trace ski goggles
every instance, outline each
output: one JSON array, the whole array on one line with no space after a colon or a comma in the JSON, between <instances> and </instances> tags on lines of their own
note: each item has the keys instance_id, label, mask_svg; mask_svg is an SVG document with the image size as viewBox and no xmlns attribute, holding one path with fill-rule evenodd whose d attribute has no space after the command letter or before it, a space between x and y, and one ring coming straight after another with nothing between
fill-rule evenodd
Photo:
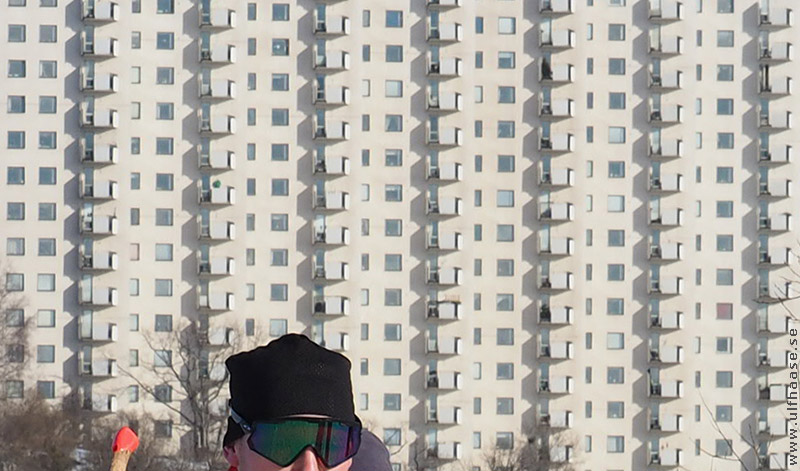
<instances>
[{"instance_id":1,"label":"ski goggles","mask_svg":"<svg viewBox=\"0 0 800 471\"><path fill-rule=\"evenodd\" d=\"M356 422L348 422L327 418L291 417L269 421L257 421L249 424L231 408L230 412L233 419L245 432L250 434L247 443L251 450L279 466L287 467L296 460L306 448L311 447L317 456L327 468L332 468L338 466L354 456L360 445L362 424L356 417Z\"/></svg>"}]
</instances>

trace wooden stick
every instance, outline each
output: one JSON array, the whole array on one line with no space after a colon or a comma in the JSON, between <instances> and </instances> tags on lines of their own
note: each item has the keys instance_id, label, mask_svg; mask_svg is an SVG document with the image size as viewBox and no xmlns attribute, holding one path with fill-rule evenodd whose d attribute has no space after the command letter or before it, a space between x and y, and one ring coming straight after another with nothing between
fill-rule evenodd
<instances>
[{"instance_id":1,"label":"wooden stick","mask_svg":"<svg viewBox=\"0 0 800 471\"><path fill-rule=\"evenodd\" d=\"M119 430L112 445L113 456L110 471L125 471L130 457L134 451L138 448L139 442L138 436L129 427L125 426Z\"/></svg>"}]
</instances>

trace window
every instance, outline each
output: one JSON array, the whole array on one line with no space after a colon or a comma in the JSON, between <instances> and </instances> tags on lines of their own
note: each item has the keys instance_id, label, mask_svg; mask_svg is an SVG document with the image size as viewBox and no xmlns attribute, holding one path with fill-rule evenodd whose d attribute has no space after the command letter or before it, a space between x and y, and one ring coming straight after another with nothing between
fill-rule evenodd
<instances>
[{"instance_id":1,"label":"window","mask_svg":"<svg viewBox=\"0 0 800 471\"><path fill-rule=\"evenodd\" d=\"M25 167L7 167L7 184L12 185L23 185L25 182Z\"/></svg>"},{"instance_id":2,"label":"window","mask_svg":"<svg viewBox=\"0 0 800 471\"><path fill-rule=\"evenodd\" d=\"M607 298L607 315L624 315L624 298Z\"/></svg>"},{"instance_id":3,"label":"window","mask_svg":"<svg viewBox=\"0 0 800 471\"><path fill-rule=\"evenodd\" d=\"M496 415L513 415L514 411L514 403L513 398L499 397L501 398L497 398L497 402Z\"/></svg>"},{"instance_id":4,"label":"window","mask_svg":"<svg viewBox=\"0 0 800 471\"><path fill-rule=\"evenodd\" d=\"M514 242L514 226L509 224L497 224L497 242Z\"/></svg>"},{"instance_id":5,"label":"window","mask_svg":"<svg viewBox=\"0 0 800 471\"><path fill-rule=\"evenodd\" d=\"M514 207L514 194L513 190L497 190L497 207Z\"/></svg>"},{"instance_id":6,"label":"window","mask_svg":"<svg viewBox=\"0 0 800 471\"><path fill-rule=\"evenodd\" d=\"M403 97L403 84L402 80L386 80L385 85L385 97Z\"/></svg>"},{"instance_id":7,"label":"window","mask_svg":"<svg viewBox=\"0 0 800 471\"><path fill-rule=\"evenodd\" d=\"M386 62L403 62L403 45L387 45L385 49Z\"/></svg>"},{"instance_id":8,"label":"window","mask_svg":"<svg viewBox=\"0 0 800 471\"><path fill-rule=\"evenodd\" d=\"M402 271L402 254L385 254L385 258L384 263L385 267L385 271Z\"/></svg>"},{"instance_id":9,"label":"window","mask_svg":"<svg viewBox=\"0 0 800 471\"><path fill-rule=\"evenodd\" d=\"M288 284L275 283L270 285L270 301L288 301Z\"/></svg>"},{"instance_id":10,"label":"window","mask_svg":"<svg viewBox=\"0 0 800 471\"><path fill-rule=\"evenodd\" d=\"M496 307L497 311L513 311L514 307L514 295L509 293L498 293L496 299Z\"/></svg>"},{"instance_id":11,"label":"window","mask_svg":"<svg viewBox=\"0 0 800 471\"><path fill-rule=\"evenodd\" d=\"M730 30L718 30L717 33L717 47L734 47L734 32Z\"/></svg>"},{"instance_id":12,"label":"window","mask_svg":"<svg viewBox=\"0 0 800 471\"><path fill-rule=\"evenodd\" d=\"M256 38L247 38L247 55L252 56L256 55L257 51L257 42Z\"/></svg>"},{"instance_id":13,"label":"window","mask_svg":"<svg viewBox=\"0 0 800 471\"><path fill-rule=\"evenodd\" d=\"M288 266L288 249L271 249L270 254L270 266Z\"/></svg>"},{"instance_id":14,"label":"window","mask_svg":"<svg viewBox=\"0 0 800 471\"><path fill-rule=\"evenodd\" d=\"M173 155L173 138L169 137L156 137L156 155Z\"/></svg>"},{"instance_id":15,"label":"window","mask_svg":"<svg viewBox=\"0 0 800 471\"><path fill-rule=\"evenodd\" d=\"M608 264L608 281L624 281L624 264Z\"/></svg>"},{"instance_id":16,"label":"window","mask_svg":"<svg viewBox=\"0 0 800 471\"><path fill-rule=\"evenodd\" d=\"M733 371L716 371L716 388L733 388Z\"/></svg>"},{"instance_id":17,"label":"window","mask_svg":"<svg viewBox=\"0 0 800 471\"><path fill-rule=\"evenodd\" d=\"M52 114L56 113L56 97L52 96L39 96L39 114Z\"/></svg>"},{"instance_id":18,"label":"window","mask_svg":"<svg viewBox=\"0 0 800 471\"><path fill-rule=\"evenodd\" d=\"M727 269L717 268L716 271L716 284L719 286L733 286L733 269Z\"/></svg>"},{"instance_id":19,"label":"window","mask_svg":"<svg viewBox=\"0 0 800 471\"><path fill-rule=\"evenodd\" d=\"M608 178L625 178L625 161L610 161L608 165Z\"/></svg>"},{"instance_id":20,"label":"window","mask_svg":"<svg viewBox=\"0 0 800 471\"><path fill-rule=\"evenodd\" d=\"M498 121L497 136L499 138L515 138L515 121Z\"/></svg>"},{"instance_id":21,"label":"window","mask_svg":"<svg viewBox=\"0 0 800 471\"><path fill-rule=\"evenodd\" d=\"M626 143L626 131L625 127L620 127L610 126L608 130L608 135L609 143Z\"/></svg>"},{"instance_id":22,"label":"window","mask_svg":"<svg viewBox=\"0 0 800 471\"><path fill-rule=\"evenodd\" d=\"M173 261L173 244L163 243L156 243L155 246L155 261Z\"/></svg>"},{"instance_id":23,"label":"window","mask_svg":"<svg viewBox=\"0 0 800 471\"><path fill-rule=\"evenodd\" d=\"M37 345L37 363L55 363L55 347L52 345Z\"/></svg>"},{"instance_id":24,"label":"window","mask_svg":"<svg viewBox=\"0 0 800 471\"><path fill-rule=\"evenodd\" d=\"M732 422L732 406L728 405L716 405L715 418L718 422Z\"/></svg>"},{"instance_id":25,"label":"window","mask_svg":"<svg viewBox=\"0 0 800 471\"><path fill-rule=\"evenodd\" d=\"M156 37L156 49L161 50L170 50L174 49L174 33L170 32L157 32Z\"/></svg>"},{"instance_id":26,"label":"window","mask_svg":"<svg viewBox=\"0 0 800 471\"><path fill-rule=\"evenodd\" d=\"M624 333L616 333L610 332L612 333L607 333L607 349L611 350L615 350L624 349Z\"/></svg>"},{"instance_id":27,"label":"window","mask_svg":"<svg viewBox=\"0 0 800 471\"><path fill-rule=\"evenodd\" d=\"M273 4L272 13L272 21L289 21L289 4Z\"/></svg>"},{"instance_id":28,"label":"window","mask_svg":"<svg viewBox=\"0 0 800 471\"><path fill-rule=\"evenodd\" d=\"M719 98L717 101L717 115L733 115L733 99Z\"/></svg>"},{"instance_id":29,"label":"window","mask_svg":"<svg viewBox=\"0 0 800 471\"><path fill-rule=\"evenodd\" d=\"M172 296L173 292L173 287L171 279L155 279L155 296Z\"/></svg>"},{"instance_id":30,"label":"window","mask_svg":"<svg viewBox=\"0 0 800 471\"><path fill-rule=\"evenodd\" d=\"M156 120L174 120L174 103L157 103L156 116Z\"/></svg>"},{"instance_id":31,"label":"window","mask_svg":"<svg viewBox=\"0 0 800 471\"><path fill-rule=\"evenodd\" d=\"M272 38L272 56L289 56L289 40L281 38Z\"/></svg>"},{"instance_id":32,"label":"window","mask_svg":"<svg viewBox=\"0 0 800 471\"><path fill-rule=\"evenodd\" d=\"M717 13L734 13L734 0L717 0Z\"/></svg>"},{"instance_id":33,"label":"window","mask_svg":"<svg viewBox=\"0 0 800 471\"><path fill-rule=\"evenodd\" d=\"M393 393L385 393L383 403L384 403L383 408L386 411L397 411L401 410L401 394Z\"/></svg>"},{"instance_id":34,"label":"window","mask_svg":"<svg viewBox=\"0 0 800 471\"><path fill-rule=\"evenodd\" d=\"M6 251L6 255L13 256L21 256L25 255L25 238L13 238L9 237L7 240Z\"/></svg>"},{"instance_id":35,"label":"window","mask_svg":"<svg viewBox=\"0 0 800 471\"><path fill-rule=\"evenodd\" d=\"M496 432L496 440L495 447L499 450L509 450L513 448L514 440L514 436L512 432Z\"/></svg>"},{"instance_id":36,"label":"window","mask_svg":"<svg viewBox=\"0 0 800 471\"><path fill-rule=\"evenodd\" d=\"M57 61L43 60L39 62L39 78L57 78Z\"/></svg>"},{"instance_id":37,"label":"window","mask_svg":"<svg viewBox=\"0 0 800 471\"><path fill-rule=\"evenodd\" d=\"M624 384L624 371L623 367L607 367L607 384Z\"/></svg>"},{"instance_id":38,"label":"window","mask_svg":"<svg viewBox=\"0 0 800 471\"><path fill-rule=\"evenodd\" d=\"M618 418L624 418L624 402L618 401L607 401L607 418L617 419Z\"/></svg>"},{"instance_id":39,"label":"window","mask_svg":"<svg viewBox=\"0 0 800 471\"><path fill-rule=\"evenodd\" d=\"M157 13L162 14L170 14L174 13L174 0L157 0Z\"/></svg>"},{"instance_id":40,"label":"window","mask_svg":"<svg viewBox=\"0 0 800 471\"><path fill-rule=\"evenodd\" d=\"M623 92L609 92L609 109L625 109L626 105L626 94Z\"/></svg>"},{"instance_id":41,"label":"window","mask_svg":"<svg viewBox=\"0 0 800 471\"><path fill-rule=\"evenodd\" d=\"M510 328L497 328L497 346L510 346L514 345L514 330Z\"/></svg>"},{"instance_id":42,"label":"window","mask_svg":"<svg viewBox=\"0 0 800 471\"><path fill-rule=\"evenodd\" d=\"M515 87L511 86L498 86L498 103L515 103Z\"/></svg>"},{"instance_id":43,"label":"window","mask_svg":"<svg viewBox=\"0 0 800 471\"><path fill-rule=\"evenodd\" d=\"M625 58L609 58L608 64L609 75L625 75L626 67Z\"/></svg>"},{"instance_id":44,"label":"window","mask_svg":"<svg viewBox=\"0 0 800 471\"><path fill-rule=\"evenodd\" d=\"M7 202L7 220L20 220L20 221L25 219L25 203L19 202Z\"/></svg>"},{"instance_id":45,"label":"window","mask_svg":"<svg viewBox=\"0 0 800 471\"><path fill-rule=\"evenodd\" d=\"M498 34L516 34L516 17L499 17L498 20Z\"/></svg>"},{"instance_id":46,"label":"window","mask_svg":"<svg viewBox=\"0 0 800 471\"><path fill-rule=\"evenodd\" d=\"M402 236L402 220L398 219L385 219L385 235L388 236L397 237Z\"/></svg>"},{"instance_id":47,"label":"window","mask_svg":"<svg viewBox=\"0 0 800 471\"><path fill-rule=\"evenodd\" d=\"M733 252L733 235L727 234L718 234L716 237L716 241L717 251L724 252Z\"/></svg>"},{"instance_id":48,"label":"window","mask_svg":"<svg viewBox=\"0 0 800 471\"><path fill-rule=\"evenodd\" d=\"M7 76L11 78L24 78L26 75L26 62L23 60L8 60L8 69Z\"/></svg>"},{"instance_id":49,"label":"window","mask_svg":"<svg viewBox=\"0 0 800 471\"><path fill-rule=\"evenodd\" d=\"M168 208L157 208L156 211L155 226L173 226L173 210Z\"/></svg>"},{"instance_id":50,"label":"window","mask_svg":"<svg viewBox=\"0 0 800 471\"><path fill-rule=\"evenodd\" d=\"M370 27L371 21L371 14L370 10L363 10L362 13L362 26L366 28L366 27Z\"/></svg>"},{"instance_id":51,"label":"window","mask_svg":"<svg viewBox=\"0 0 800 471\"><path fill-rule=\"evenodd\" d=\"M507 277L514 276L514 259L497 259L497 276L502 277Z\"/></svg>"},{"instance_id":52,"label":"window","mask_svg":"<svg viewBox=\"0 0 800 471\"><path fill-rule=\"evenodd\" d=\"M403 25L403 12L399 10L386 10L386 17L385 26L388 28L401 28Z\"/></svg>"},{"instance_id":53,"label":"window","mask_svg":"<svg viewBox=\"0 0 800 471\"><path fill-rule=\"evenodd\" d=\"M716 183L733 183L733 167L716 167Z\"/></svg>"},{"instance_id":54,"label":"window","mask_svg":"<svg viewBox=\"0 0 800 471\"><path fill-rule=\"evenodd\" d=\"M607 453L624 453L624 436L607 436Z\"/></svg>"},{"instance_id":55,"label":"window","mask_svg":"<svg viewBox=\"0 0 800 471\"><path fill-rule=\"evenodd\" d=\"M269 324L269 335L272 337L278 337L286 334L288 330L288 321L285 319L270 319Z\"/></svg>"},{"instance_id":56,"label":"window","mask_svg":"<svg viewBox=\"0 0 800 471\"><path fill-rule=\"evenodd\" d=\"M153 366L158 367L166 367L171 366L172 362L172 350L154 350L154 357Z\"/></svg>"},{"instance_id":57,"label":"window","mask_svg":"<svg viewBox=\"0 0 800 471\"><path fill-rule=\"evenodd\" d=\"M716 353L731 354L733 351L733 341L732 337L716 337Z\"/></svg>"},{"instance_id":58,"label":"window","mask_svg":"<svg viewBox=\"0 0 800 471\"><path fill-rule=\"evenodd\" d=\"M271 144L271 160L276 161L288 161L288 154L289 150L288 148L288 144Z\"/></svg>"},{"instance_id":59,"label":"window","mask_svg":"<svg viewBox=\"0 0 800 471\"><path fill-rule=\"evenodd\" d=\"M402 115L387 114L385 117L385 132L402 132L403 128L403 119Z\"/></svg>"},{"instance_id":60,"label":"window","mask_svg":"<svg viewBox=\"0 0 800 471\"><path fill-rule=\"evenodd\" d=\"M271 126L289 126L289 113L288 109L284 108L273 108L271 112Z\"/></svg>"},{"instance_id":61,"label":"window","mask_svg":"<svg viewBox=\"0 0 800 471\"><path fill-rule=\"evenodd\" d=\"M170 67L157 67L156 72L156 84L174 84L174 68Z\"/></svg>"},{"instance_id":62,"label":"window","mask_svg":"<svg viewBox=\"0 0 800 471\"><path fill-rule=\"evenodd\" d=\"M8 131L7 136L7 149L25 149L25 131Z\"/></svg>"},{"instance_id":63,"label":"window","mask_svg":"<svg viewBox=\"0 0 800 471\"><path fill-rule=\"evenodd\" d=\"M625 41L625 24L609 24L608 33L608 41Z\"/></svg>"},{"instance_id":64,"label":"window","mask_svg":"<svg viewBox=\"0 0 800 471\"><path fill-rule=\"evenodd\" d=\"M625 212L625 197L622 195L609 195L607 199L608 205L608 212Z\"/></svg>"},{"instance_id":65,"label":"window","mask_svg":"<svg viewBox=\"0 0 800 471\"><path fill-rule=\"evenodd\" d=\"M174 181L173 174L166 174L156 173L156 191L172 191L174 187Z\"/></svg>"},{"instance_id":66,"label":"window","mask_svg":"<svg viewBox=\"0 0 800 471\"><path fill-rule=\"evenodd\" d=\"M39 238L38 241L38 256L56 256L56 243L54 238Z\"/></svg>"},{"instance_id":67,"label":"window","mask_svg":"<svg viewBox=\"0 0 800 471\"><path fill-rule=\"evenodd\" d=\"M8 43L24 43L26 40L26 29L25 25L10 24L8 27Z\"/></svg>"},{"instance_id":68,"label":"window","mask_svg":"<svg viewBox=\"0 0 800 471\"><path fill-rule=\"evenodd\" d=\"M500 51L498 54L498 69L515 69L515 52L507 51Z\"/></svg>"},{"instance_id":69,"label":"window","mask_svg":"<svg viewBox=\"0 0 800 471\"><path fill-rule=\"evenodd\" d=\"M383 435L383 441L386 446L401 446L401 429L397 428L385 428Z\"/></svg>"},{"instance_id":70,"label":"window","mask_svg":"<svg viewBox=\"0 0 800 471\"><path fill-rule=\"evenodd\" d=\"M385 358L383 364L383 372L384 376L397 376L401 375L401 360L394 358Z\"/></svg>"},{"instance_id":71,"label":"window","mask_svg":"<svg viewBox=\"0 0 800 471\"><path fill-rule=\"evenodd\" d=\"M733 218L733 201L716 201L716 216L719 218Z\"/></svg>"},{"instance_id":72,"label":"window","mask_svg":"<svg viewBox=\"0 0 800 471\"><path fill-rule=\"evenodd\" d=\"M388 167L397 167L402 166L403 158L403 153L401 149L386 149L385 154L385 165Z\"/></svg>"},{"instance_id":73,"label":"window","mask_svg":"<svg viewBox=\"0 0 800 471\"><path fill-rule=\"evenodd\" d=\"M717 81L733 81L734 75L734 69L733 65L727 64L723 64L721 65L717 65Z\"/></svg>"}]
</instances>

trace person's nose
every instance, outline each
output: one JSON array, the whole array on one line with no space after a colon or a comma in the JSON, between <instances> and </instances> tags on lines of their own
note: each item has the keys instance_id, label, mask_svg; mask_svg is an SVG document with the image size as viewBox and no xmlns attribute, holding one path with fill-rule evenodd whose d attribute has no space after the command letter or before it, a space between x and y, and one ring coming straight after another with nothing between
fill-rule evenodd
<instances>
[{"instance_id":1,"label":"person's nose","mask_svg":"<svg viewBox=\"0 0 800 471\"><path fill-rule=\"evenodd\" d=\"M311 448L306 448L294 462L291 468L291 471L326 471L327 469L322 465L314 452Z\"/></svg>"}]
</instances>

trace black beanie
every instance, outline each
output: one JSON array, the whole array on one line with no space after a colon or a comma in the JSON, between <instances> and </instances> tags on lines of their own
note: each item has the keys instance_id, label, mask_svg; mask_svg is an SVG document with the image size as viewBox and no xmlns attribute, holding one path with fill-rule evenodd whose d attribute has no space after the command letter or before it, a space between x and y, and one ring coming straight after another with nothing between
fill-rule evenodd
<instances>
[{"instance_id":1,"label":"black beanie","mask_svg":"<svg viewBox=\"0 0 800 471\"><path fill-rule=\"evenodd\" d=\"M269 420L302 414L322 415L349 422L356 422L350 373L351 362L341 354L326 349L318 345L305 336L296 334L287 334L261 347L229 357L225 362L230 375L231 406L245 421ZM227 446L245 434L229 416L227 430L222 445Z\"/></svg>"}]
</instances>

